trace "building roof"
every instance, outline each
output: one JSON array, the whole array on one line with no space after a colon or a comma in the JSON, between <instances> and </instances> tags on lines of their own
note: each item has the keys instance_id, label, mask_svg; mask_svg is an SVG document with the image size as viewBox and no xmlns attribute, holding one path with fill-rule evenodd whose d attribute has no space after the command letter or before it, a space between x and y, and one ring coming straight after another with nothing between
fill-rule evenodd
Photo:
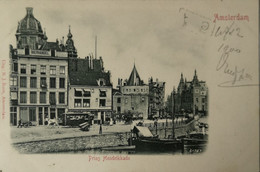
<instances>
[{"instance_id":1,"label":"building roof","mask_svg":"<svg viewBox=\"0 0 260 172\"><path fill-rule=\"evenodd\" d=\"M77 58L75 59L69 59L69 80L71 85L79 85L98 86L102 85L105 86L112 86L111 82L110 81L110 72L107 72L103 70L103 60L101 59L94 59L90 58L82 59Z\"/></svg>"},{"instance_id":2,"label":"building roof","mask_svg":"<svg viewBox=\"0 0 260 172\"><path fill-rule=\"evenodd\" d=\"M134 86L143 85L143 82L140 77L136 69L135 64L133 68L133 69L127 82L127 85L130 86Z\"/></svg>"},{"instance_id":3,"label":"building roof","mask_svg":"<svg viewBox=\"0 0 260 172\"><path fill-rule=\"evenodd\" d=\"M34 17L33 12L33 8L29 7L27 7L26 10L26 15L18 24L17 30L17 34L24 33L35 33L43 35L43 32L40 22Z\"/></svg>"},{"instance_id":4,"label":"building roof","mask_svg":"<svg viewBox=\"0 0 260 172\"><path fill-rule=\"evenodd\" d=\"M152 133L151 132L148 128L148 127L134 126L133 131L133 132L138 134L139 137L153 137Z\"/></svg>"},{"instance_id":5,"label":"building roof","mask_svg":"<svg viewBox=\"0 0 260 172\"><path fill-rule=\"evenodd\" d=\"M58 43L59 42L45 42L40 48L40 50L53 50L62 51Z\"/></svg>"}]
</instances>

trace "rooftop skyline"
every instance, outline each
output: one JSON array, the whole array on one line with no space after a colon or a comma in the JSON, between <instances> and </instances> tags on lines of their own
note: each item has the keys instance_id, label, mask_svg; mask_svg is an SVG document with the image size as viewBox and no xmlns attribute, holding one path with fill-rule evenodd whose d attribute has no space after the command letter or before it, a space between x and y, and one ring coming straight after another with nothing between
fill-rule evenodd
<instances>
[{"instance_id":1,"label":"rooftop skyline","mask_svg":"<svg viewBox=\"0 0 260 172\"><path fill-rule=\"evenodd\" d=\"M133 68L134 62L141 79L147 84L150 77L166 82L166 96L170 93L173 87L177 87L182 72L188 80L192 80L195 68L197 71L199 80L206 80L205 76L201 71L205 71L206 57L203 51L204 43L202 39L198 39L196 35L187 37L182 27L183 21L183 16L179 14L179 8L161 8L155 4L150 4L145 8L137 8L135 3L131 6L119 8L113 3L109 6L103 6L93 3L88 6L73 8L67 6L63 8L59 8L48 6L41 8L36 5L30 5L33 9L34 17L41 22L42 28L46 28L46 33L48 37L48 41L55 42L56 39L61 40L63 36L66 40L70 24L74 42L80 58L84 58L91 53L95 54L95 36L97 36L97 55L103 57L105 70L111 70L111 80L116 88L118 78L128 79ZM16 13L9 13L11 20L10 25L11 29L10 36L10 44L16 46L15 34L17 27L17 22L26 16L26 7L29 5L15 6Z\"/></svg>"}]
</instances>

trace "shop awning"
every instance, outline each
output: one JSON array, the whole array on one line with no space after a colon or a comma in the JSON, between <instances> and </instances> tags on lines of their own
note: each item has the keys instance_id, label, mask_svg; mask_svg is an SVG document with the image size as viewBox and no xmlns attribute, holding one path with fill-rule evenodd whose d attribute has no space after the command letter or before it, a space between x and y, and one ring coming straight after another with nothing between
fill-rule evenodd
<instances>
[{"instance_id":1,"label":"shop awning","mask_svg":"<svg viewBox=\"0 0 260 172\"><path fill-rule=\"evenodd\" d=\"M76 91L82 92L82 90L80 89L75 88Z\"/></svg>"}]
</instances>

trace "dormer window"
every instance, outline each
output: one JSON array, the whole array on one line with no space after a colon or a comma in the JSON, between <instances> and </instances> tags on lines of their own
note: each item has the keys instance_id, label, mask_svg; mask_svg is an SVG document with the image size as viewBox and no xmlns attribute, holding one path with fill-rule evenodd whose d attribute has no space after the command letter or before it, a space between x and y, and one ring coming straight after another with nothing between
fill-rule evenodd
<instances>
[{"instance_id":1,"label":"dormer window","mask_svg":"<svg viewBox=\"0 0 260 172\"><path fill-rule=\"evenodd\" d=\"M83 89L83 93L84 91L83 96L86 97L91 97L91 90L89 89Z\"/></svg>"},{"instance_id":2,"label":"dormer window","mask_svg":"<svg viewBox=\"0 0 260 172\"><path fill-rule=\"evenodd\" d=\"M103 86L107 84L106 83L104 79L102 78L98 80L97 81L99 86Z\"/></svg>"},{"instance_id":3,"label":"dormer window","mask_svg":"<svg viewBox=\"0 0 260 172\"><path fill-rule=\"evenodd\" d=\"M75 89L75 93L74 96L77 97L82 97L82 90L80 89Z\"/></svg>"},{"instance_id":4,"label":"dormer window","mask_svg":"<svg viewBox=\"0 0 260 172\"><path fill-rule=\"evenodd\" d=\"M100 88L100 97L106 97L106 90L101 90Z\"/></svg>"}]
</instances>

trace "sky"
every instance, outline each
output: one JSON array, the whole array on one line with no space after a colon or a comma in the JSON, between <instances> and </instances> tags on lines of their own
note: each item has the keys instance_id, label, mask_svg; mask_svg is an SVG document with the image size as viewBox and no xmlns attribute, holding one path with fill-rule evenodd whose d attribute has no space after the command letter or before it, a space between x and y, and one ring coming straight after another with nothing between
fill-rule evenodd
<instances>
[{"instance_id":1,"label":"sky","mask_svg":"<svg viewBox=\"0 0 260 172\"><path fill-rule=\"evenodd\" d=\"M132 70L134 62L142 80L147 84L150 77L166 82L166 96L170 93L174 86L177 87L179 82L181 73L189 80L192 80L196 68L199 80L207 80L205 75L207 60L206 52L204 54L205 44L205 40L200 39L200 35L192 35L186 32L183 26L183 14L179 13L180 5L177 1L164 1L164 4L157 0L150 4L146 1L121 1L111 1L108 3L105 1L79 1L76 2L62 1L55 1L55 3L34 3L17 3L13 6L13 10L5 13L9 19L9 41L11 45L16 45L15 35L17 24L26 14L26 7L33 7L33 15L41 22L42 28L46 29L48 40L53 42L57 39L61 40L63 36L67 39L68 29L70 24L76 49L80 58L84 58L91 53L95 54L95 36L97 36L97 54L103 58L104 62L105 70L110 70L112 75L111 79L114 87L116 87L118 78L128 79Z\"/></svg>"}]
</instances>

